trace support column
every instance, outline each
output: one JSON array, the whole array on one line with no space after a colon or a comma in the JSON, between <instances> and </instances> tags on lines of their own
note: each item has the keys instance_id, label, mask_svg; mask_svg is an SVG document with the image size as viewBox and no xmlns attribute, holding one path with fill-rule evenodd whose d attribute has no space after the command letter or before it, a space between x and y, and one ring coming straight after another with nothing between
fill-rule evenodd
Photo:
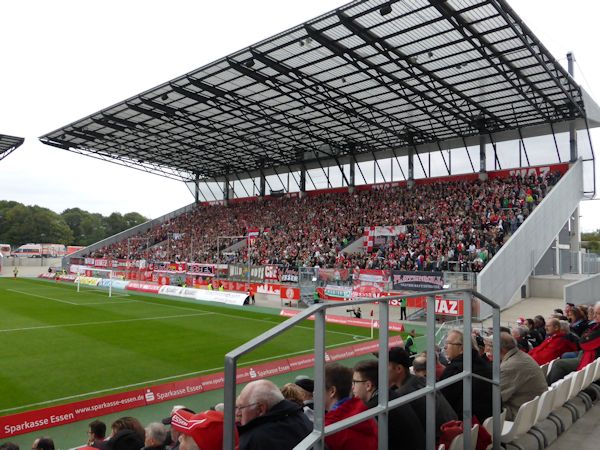
<instances>
[{"instance_id":1,"label":"support column","mask_svg":"<svg viewBox=\"0 0 600 450\"><path fill-rule=\"evenodd\" d=\"M580 220L580 209L578 206L575 210L571 219L570 236L570 252L575 253L576 255L577 273L580 274L582 273L582 260L580 247L581 247Z\"/></svg>"},{"instance_id":2,"label":"support column","mask_svg":"<svg viewBox=\"0 0 600 450\"><path fill-rule=\"evenodd\" d=\"M569 124L569 133L570 155L570 163L575 163L578 158L577 135L574 119ZM571 76L574 77L574 56L572 52L567 53L568 67L568 71ZM570 108L575 108L572 104Z\"/></svg>"},{"instance_id":3,"label":"support column","mask_svg":"<svg viewBox=\"0 0 600 450\"><path fill-rule=\"evenodd\" d=\"M197 204L199 203L199 194L200 196L199 183L200 176L197 172L195 175L194 186L195 184L194 196L196 205Z\"/></svg>"},{"instance_id":4,"label":"support column","mask_svg":"<svg viewBox=\"0 0 600 450\"><path fill-rule=\"evenodd\" d=\"M561 276L560 275L560 245L559 236L557 235L555 242L555 275Z\"/></svg>"},{"instance_id":5,"label":"support column","mask_svg":"<svg viewBox=\"0 0 600 450\"><path fill-rule=\"evenodd\" d=\"M306 169L303 167L300 172L300 187L299 185L300 190L299 194L301 198L305 196L306 190Z\"/></svg>"},{"instance_id":6,"label":"support column","mask_svg":"<svg viewBox=\"0 0 600 450\"><path fill-rule=\"evenodd\" d=\"M480 130L479 141L479 149L480 163L479 180L487 180L488 176L487 172L486 159L486 137L483 133L483 130Z\"/></svg>"},{"instance_id":7,"label":"support column","mask_svg":"<svg viewBox=\"0 0 600 450\"><path fill-rule=\"evenodd\" d=\"M265 176L261 171L259 184L260 188L259 196L261 197L265 197L266 187L266 180Z\"/></svg>"},{"instance_id":8,"label":"support column","mask_svg":"<svg viewBox=\"0 0 600 450\"><path fill-rule=\"evenodd\" d=\"M414 147L411 143L411 145L408 150L408 176L407 185L409 189L412 189L415 183L414 178Z\"/></svg>"},{"instance_id":9,"label":"support column","mask_svg":"<svg viewBox=\"0 0 600 450\"><path fill-rule=\"evenodd\" d=\"M230 196L229 180L227 176L226 175L223 185L223 197L224 205L227 207Z\"/></svg>"},{"instance_id":10,"label":"support column","mask_svg":"<svg viewBox=\"0 0 600 450\"><path fill-rule=\"evenodd\" d=\"M355 191L355 164L356 163L352 162L349 165L350 169L349 178L349 193L354 193Z\"/></svg>"}]
</instances>

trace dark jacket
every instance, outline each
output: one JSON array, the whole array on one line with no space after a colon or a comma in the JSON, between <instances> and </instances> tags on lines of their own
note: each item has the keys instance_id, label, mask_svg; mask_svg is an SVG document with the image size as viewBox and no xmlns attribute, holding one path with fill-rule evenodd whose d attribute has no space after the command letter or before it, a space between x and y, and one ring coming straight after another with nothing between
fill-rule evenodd
<instances>
[{"instance_id":1,"label":"dark jacket","mask_svg":"<svg viewBox=\"0 0 600 450\"><path fill-rule=\"evenodd\" d=\"M438 392L436 396L436 438L439 438L441 425L449 421L459 419L453 408L448 402L442 393ZM409 374L405 381L395 392L398 396L406 395L425 387L426 385L426 378L416 376ZM426 397L424 396L409 403L418 417L424 431L426 429Z\"/></svg>"},{"instance_id":2,"label":"dark jacket","mask_svg":"<svg viewBox=\"0 0 600 450\"><path fill-rule=\"evenodd\" d=\"M377 436L377 424L373 419L369 419L338 432L325 438L326 447L330 450L377 450L378 441ZM328 411L325 415L325 425L329 425L355 415L368 409L360 399L355 397L347 400L334 410Z\"/></svg>"},{"instance_id":3,"label":"dark jacket","mask_svg":"<svg viewBox=\"0 0 600 450\"><path fill-rule=\"evenodd\" d=\"M242 426L238 427L240 438L239 450L245 450L276 449L281 450L292 449L308 435L312 432L313 425L298 405L287 400L283 400L271 408L265 415L257 417Z\"/></svg>"},{"instance_id":4,"label":"dark jacket","mask_svg":"<svg viewBox=\"0 0 600 450\"><path fill-rule=\"evenodd\" d=\"M402 405L390 411L388 418L388 449L399 449L424 450L426 445L424 429L416 413L410 405ZM367 403L367 407L371 408L378 405L378 395L374 395ZM398 393L390 389L389 394L389 401L399 397Z\"/></svg>"},{"instance_id":5,"label":"dark jacket","mask_svg":"<svg viewBox=\"0 0 600 450\"><path fill-rule=\"evenodd\" d=\"M140 450L144 446L144 442L141 438L135 431L128 429L123 429L118 432L106 442L105 448L108 450Z\"/></svg>"},{"instance_id":6,"label":"dark jacket","mask_svg":"<svg viewBox=\"0 0 600 450\"><path fill-rule=\"evenodd\" d=\"M473 378L472 381L472 411L481 423L488 417L492 415L492 385L488 382ZM449 404L453 406L459 420L462 420L463 414L463 382L459 381L441 390ZM490 379L492 378L492 372L491 365L487 363L481 358L476 350L472 350L472 373ZM445 369L440 381L462 372L463 370L463 355L461 355L451 361Z\"/></svg>"},{"instance_id":7,"label":"dark jacket","mask_svg":"<svg viewBox=\"0 0 600 450\"><path fill-rule=\"evenodd\" d=\"M590 322L586 319L580 319L580 320L570 325L570 330L578 336L581 337L588 327L588 326Z\"/></svg>"}]
</instances>

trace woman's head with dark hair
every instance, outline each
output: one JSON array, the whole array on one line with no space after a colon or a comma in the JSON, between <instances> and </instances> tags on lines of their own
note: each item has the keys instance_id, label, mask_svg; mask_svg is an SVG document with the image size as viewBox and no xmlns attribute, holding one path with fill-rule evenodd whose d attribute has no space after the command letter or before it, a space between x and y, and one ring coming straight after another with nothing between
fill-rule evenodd
<instances>
[{"instance_id":1,"label":"woman's head with dark hair","mask_svg":"<svg viewBox=\"0 0 600 450\"><path fill-rule=\"evenodd\" d=\"M145 430L137 418L126 416L118 419L113 422L111 426L113 436L117 434L120 431L126 429L134 431L143 442L145 439Z\"/></svg>"}]
</instances>

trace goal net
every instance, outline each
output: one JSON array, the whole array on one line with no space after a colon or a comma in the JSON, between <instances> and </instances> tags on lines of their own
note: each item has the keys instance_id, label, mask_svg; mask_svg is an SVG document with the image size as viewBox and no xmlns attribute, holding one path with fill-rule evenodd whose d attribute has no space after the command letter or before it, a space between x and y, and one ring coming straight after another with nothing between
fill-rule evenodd
<instances>
[{"instance_id":1,"label":"goal net","mask_svg":"<svg viewBox=\"0 0 600 450\"><path fill-rule=\"evenodd\" d=\"M113 270L108 269L104 269L80 267L77 271L78 275L76 283L77 287L77 292L81 292L82 289L108 289L108 296L112 298L112 288Z\"/></svg>"}]
</instances>

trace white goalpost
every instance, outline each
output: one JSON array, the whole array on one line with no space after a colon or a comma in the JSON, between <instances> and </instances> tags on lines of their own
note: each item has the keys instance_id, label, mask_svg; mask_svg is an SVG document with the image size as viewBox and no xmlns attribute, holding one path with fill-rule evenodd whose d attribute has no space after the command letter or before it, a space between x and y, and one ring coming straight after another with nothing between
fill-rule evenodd
<instances>
[{"instance_id":1,"label":"white goalpost","mask_svg":"<svg viewBox=\"0 0 600 450\"><path fill-rule=\"evenodd\" d=\"M97 287L99 284L97 280L100 279L105 279L109 280L108 285L108 296L112 298L112 288L113 270L109 269L103 269L88 267L80 267L78 271L77 283L77 292L80 292L81 288L92 287ZM89 273L89 275L85 274Z\"/></svg>"}]
</instances>

